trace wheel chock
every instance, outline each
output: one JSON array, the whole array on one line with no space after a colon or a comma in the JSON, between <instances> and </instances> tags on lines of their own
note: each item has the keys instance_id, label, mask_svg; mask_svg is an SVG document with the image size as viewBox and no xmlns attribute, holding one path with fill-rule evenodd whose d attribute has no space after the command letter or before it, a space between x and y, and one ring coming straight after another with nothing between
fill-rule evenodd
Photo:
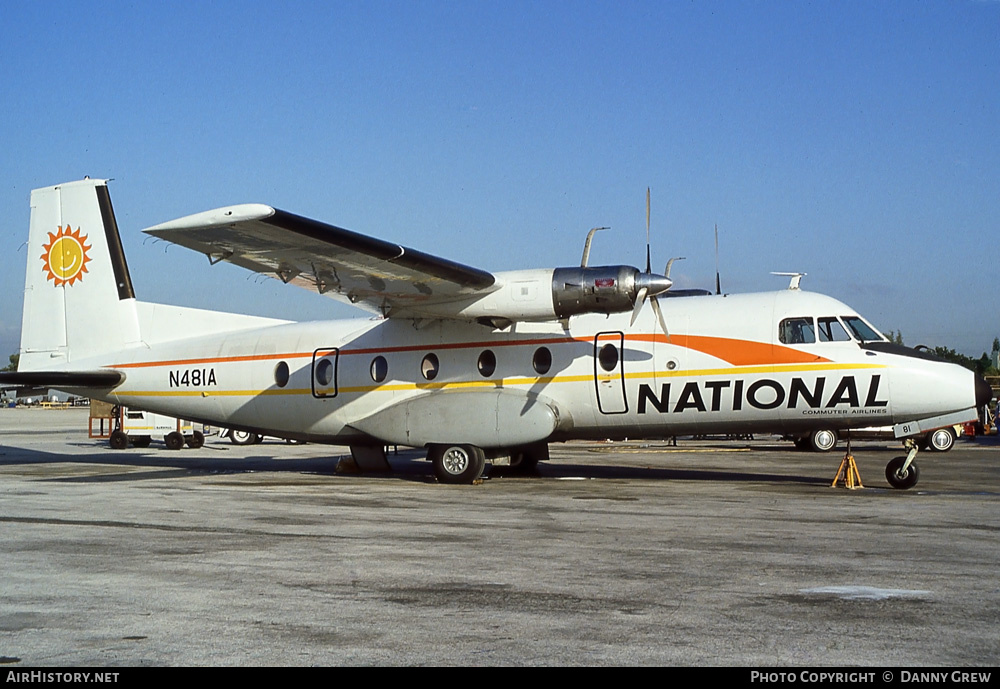
<instances>
[{"instance_id":1,"label":"wheel chock","mask_svg":"<svg viewBox=\"0 0 1000 689\"><path fill-rule=\"evenodd\" d=\"M861 481L857 466L853 455L848 452L844 457L839 467L838 472L830 486L835 488L842 478L846 488L851 490L864 487Z\"/></svg>"}]
</instances>

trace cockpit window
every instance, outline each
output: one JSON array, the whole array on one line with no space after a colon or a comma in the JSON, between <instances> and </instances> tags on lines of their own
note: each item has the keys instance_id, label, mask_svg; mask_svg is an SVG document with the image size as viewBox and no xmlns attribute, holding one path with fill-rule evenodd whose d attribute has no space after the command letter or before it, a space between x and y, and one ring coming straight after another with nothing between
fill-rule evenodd
<instances>
[{"instance_id":1,"label":"cockpit window","mask_svg":"<svg viewBox=\"0 0 1000 689\"><path fill-rule=\"evenodd\" d=\"M818 321L819 338L821 342L835 342L850 341L850 337L844 327L836 317L820 317Z\"/></svg>"},{"instance_id":2,"label":"cockpit window","mask_svg":"<svg viewBox=\"0 0 1000 689\"><path fill-rule=\"evenodd\" d=\"M856 339L862 342L879 341L886 339L876 331L859 317L855 316L844 316L843 320L853 334Z\"/></svg>"},{"instance_id":3,"label":"cockpit window","mask_svg":"<svg viewBox=\"0 0 1000 689\"><path fill-rule=\"evenodd\" d=\"M779 341L785 344L810 344L815 342L815 332L812 318L808 317L798 317L796 318L789 318L782 320L779 326Z\"/></svg>"}]
</instances>

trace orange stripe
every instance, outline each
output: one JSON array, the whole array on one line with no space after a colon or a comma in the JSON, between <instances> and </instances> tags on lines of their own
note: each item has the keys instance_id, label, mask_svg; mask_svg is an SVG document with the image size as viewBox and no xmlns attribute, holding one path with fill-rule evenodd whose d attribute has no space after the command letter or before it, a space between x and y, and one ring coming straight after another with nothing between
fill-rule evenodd
<instances>
[{"instance_id":1,"label":"orange stripe","mask_svg":"<svg viewBox=\"0 0 1000 689\"><path fill-rule=\"evenodd\" d=\"M114 364L106 367L118 369L137 368L163 366L171 366L194 365L210 363L222 363L276 359L311 357L313 352L299 353L287 353L267 354L224 357L155 361L151 362L140 362L121 364Z\"/></svg>"},{"instance_id":2,"label":"orange stripe","mask_svg":"<svg viewBox=\"0 0 1000 689\"><path fill-rule=\"evenodd\" d=\"M735 366L766 365L797 363L825 363L831 360L816 355L780 345L737 339L680 334L671 336L668 342L666 335L654 334L629 335L626 339L671 344L704 353L727 362Z\"/></svg>"},{"instance_id":3,"label":"orange stripe","mask_svg":"<svg viewBox=\"0 0 1000 689\"><path fill-rule=\"evenodd\" d=\"M557 338L528 339L504 341L487 341L452 343L436 345L417 345L359 349L342 349L340 353L346 355L353 354L365 354L448 349L479 348L551 344L565 344L575 342L584 342L588 343L592 340L588 337L561 337Z\"/></svg>"}]
</instances>

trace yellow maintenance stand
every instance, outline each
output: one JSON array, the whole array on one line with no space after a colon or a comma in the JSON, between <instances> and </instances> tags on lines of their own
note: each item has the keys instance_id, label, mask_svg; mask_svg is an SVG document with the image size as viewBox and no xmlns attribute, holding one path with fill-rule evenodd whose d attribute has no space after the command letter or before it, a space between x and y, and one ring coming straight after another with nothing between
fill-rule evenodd
<instances>
[{"instance_id":1,"label":"yellow maintenance stand","mask_svg":"<svg viewBox=\"0 0 1000 689\"><path fill-rule=\"evenodd\" d=\"M844 486L848 489L864 488L858 470L855 460L851 451L851 445L850 438L848 435L846 453L831 486L836 487L839 481L843 480Z\"/></svg>"}]
</instances>

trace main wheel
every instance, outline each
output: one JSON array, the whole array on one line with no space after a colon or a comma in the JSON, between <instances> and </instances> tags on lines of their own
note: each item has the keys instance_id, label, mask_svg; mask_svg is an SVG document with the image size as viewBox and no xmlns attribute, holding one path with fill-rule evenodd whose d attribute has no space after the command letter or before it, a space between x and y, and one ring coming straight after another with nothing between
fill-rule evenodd
<instances>
[{"instance_id":1,"label":"main wheel","mask_svg":"<svg viewBox=\"0 0 1000 689\"><path fill-rule=\"evenodd\" d=\"M179 450L184 446L185 442L184 437L181 433L175 431L167 434L163 439L168 450Z\"/></svg>"},{"instance_id":2,"label":"main wheel","mask_svg":"<svg viewBox=\"0 0 1000 689\"><path fill-rule=\"evenodd\" d=\"M110 434L109 443L110 447L115 450L120 450L128 448L129 440L127 434L120 430L115 430Z\"/></svg>"},{"instance_id":3,"label":"main wheel","mask_svg":"<svg viewBox=\"0 0 1000 689\"><path fill-rule=\"evenodd\" d=\"M809 437L803 437L801 438L795 438L793 442L796 449L804 451L811 449L811 445Z\"/></svg>"},{"instance_id":4,"label":"main wheel","mask_svg":"<svg viewBox=\"0 0 1000 689\"><path fill-rule=\"evenodd\" d=\"M519 450L512 454L510 467L511 473L521 475L527 475L536 474L539 461L539 457L527 450Z\"/></svg>"},{"instance_id":5,"label":"main wheel","mask_svg":"<svg viewBox=\"0 0 1000 689\"><path fill-rule=\"evenodd\" d=\"M893 488L902 489L907 489L911 488L917 484L919 477L919 470L916 464L911 462L905 473L899 473L906 461L906 456L901 456L893 459L887 464L885 472L886 478L889 483Z\"/></svg>"},{"instance_id":6,"label":"main wheel","mask_svg":"<svg viewBox=\"0 0 1000 689\"><path fill-rule=\"evenodd\" d=\"M820 429L811 433L809 437L809 444L811 449L816 452L828 452L832 450L836 447L838 440L837 432L829 429Z\"/></svg>"},{"instance_id":7,"label":"main wheel","mask_svg":"<svg viewBox=\"0 0 1000 689\"><path fill-rule=\"evenodd\" d=\"M455 484L470 484L480 478L485 467L485 455L482 449L471 445L459 445L432 445L427 456L432 462L437 479L442 483Z\"/></svg>"},{"instance_id":8,"label":"main wheel","mask_svg":"<svg viewBox=\"0 0 1000 689\"><path fill-rule=\"evenodd\" d=\"M933 451L938 452L947 452L953 447L955 440L955 435L951 428L942 428L929 433L926 437L927 447Z\"/></svg>"},{"instance_id":9,"label":"main wheel","mask_svg":"<svg viewBox=\"0 0 1000 689\"><path fill-rule=\"evenodd\" d=\"M199 431L193 431L192 436L186 439L185 441L190 448L194 449L198 449L204 446L205 438L204 434Z\"/></svg>"},{"instance_id":10,"label":"main wheel","mask_svg":"<svg viewBox=\"0 0 1000 689\"><path fill-rule=\"evenodd\" d=\"M229 434L230 442L236 445L248 445L256 443L258 436L255 434L247 431L237 430L231 430Z\"/></svg>"},{"instance_id":11,"label":"main wheel","mask_svg":"<svg viewBox=\"0 0 1000 689\"><path fill-rule=\"evenodd\" d=\"M511 460L511 473L519 475L536 475L538 472L538 463L549 459L549 451L547 443L542 442L517 449L512 453Z\"/></svg>"}]
</instances>

